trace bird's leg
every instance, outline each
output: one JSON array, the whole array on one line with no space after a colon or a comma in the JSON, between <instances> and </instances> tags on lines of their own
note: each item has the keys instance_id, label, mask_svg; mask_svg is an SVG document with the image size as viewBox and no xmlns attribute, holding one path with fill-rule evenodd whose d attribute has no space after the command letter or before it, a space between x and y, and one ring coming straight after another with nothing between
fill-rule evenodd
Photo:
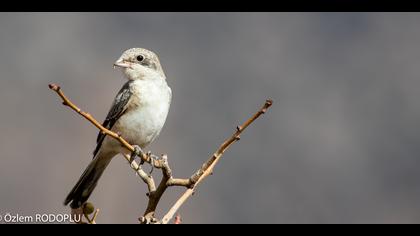
<instances>
[{"instance_id":1,"label":"bird's leg","mask_svg":"<svg viewBox=\"0 0 420 236\"><path fill-rule=\"evenodd\" d=\"M136 157L141 156L139 155L143 155L143 150L137 145L133 145L134 150L131 154L130 158L130 162L131 164L134 160L135 162ZM142 165L142 162L141 163Z\"/></svg>"}]
</instances>

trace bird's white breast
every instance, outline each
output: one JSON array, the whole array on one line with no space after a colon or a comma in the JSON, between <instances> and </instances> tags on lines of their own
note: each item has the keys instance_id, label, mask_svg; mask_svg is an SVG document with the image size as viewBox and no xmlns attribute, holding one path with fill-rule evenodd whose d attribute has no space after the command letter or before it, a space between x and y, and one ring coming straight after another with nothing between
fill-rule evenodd
<instances>
[{"instance_id":1,"label":"bird's white breast","mask_svg":"<svg viewBox=\"0 0 420 236\"><path fill-rule=\"evenodd\" d=\"M151 80L136 80L131 83L130 88L132 95L126 112L116 123L113 129L117 132L121 133L122 137L132 144L136 144L143 148L153 141L159 134L166 120L170 105L171 99L171 90L163 78Z\"/></svg>"}]
</instances>

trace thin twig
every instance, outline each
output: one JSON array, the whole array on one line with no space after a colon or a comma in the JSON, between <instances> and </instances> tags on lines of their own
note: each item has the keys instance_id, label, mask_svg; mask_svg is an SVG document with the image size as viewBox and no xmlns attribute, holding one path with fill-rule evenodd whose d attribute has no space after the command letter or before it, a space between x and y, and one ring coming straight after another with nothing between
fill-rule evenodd
<instances>
[{"instance_id":1,"label":"thin twig","mask_svg":"<svg viewBox=\"0 0 420 236\"><path fill-rule=\"evenodd\" d=\"M96 219L99 212L99 209L96 209L92 218L90 222L92 223L90 224L96 224Z\"/></svg>"},{"instance_id":2,"label":"thin twig","mask_svg":"<svg viewBox=\"0 0 420 236\"><path fill-rule=\"evenodd\" d=\"M272 100L266 100L266 101L262 108L250 118L240 126L237 126L236 131L231 137L227 139L199 170L193 175L190 179L194 186L188 189L184 193L176 202L167 213L163 218L161 223L166 224L173 218L175 214L184 203L194 192L199 183L209 176L213 171L214 167L221 158L225 151L234 143L240 139L240 134L253 122L259 117L266 112L268 108L272 105Z\"/></svg>"},{"instance_id":3,"label":"thin twig","mask_svg":"<svg viewBox=\"0 0 420 236\"><path fill-rule=\"evenodd\" d=\"M172 171L169 165L166 154L162 156L163 161L162 174L162 179L159 185L156 190L149 193L149 199L147 207L142 217L139 218L140 223L144 224L157 223L159 222L159 220L155 218L155 215L156 209L161 198L169 186L175 186L173 185L169 185L168 182L173 179L172 176Z\"/></svg>"},{"instance_id":4,"label":"thin twig","mask_svg":"<svg viewBox=\"0 0 420 236\"><path fill-rule=\"evenodd\" d=\"M96 219L99 212L99 209L96 209L94 213L92 218L90 218L88 214L84 213L83 214L87 221L87 225L88 224L96 224ZM86 223L86 222L82 222L84 221L80 222L81 224Z\"/></svg>"},{"instance_id":5,"label":"thin twig","mask_svg":"<svg viewBox=\"0 0 420 236\"><path fill-rule=\"evenodd\" d=\"M130 166L143 181L148 187L148 189L149 193L155 191L156 189L154 180L152 176L148 174L143 170L139 164L134 161L131 161L131 155L129 154L123 154L124 158L128 161Z\"/></svg>"}]
</instances>

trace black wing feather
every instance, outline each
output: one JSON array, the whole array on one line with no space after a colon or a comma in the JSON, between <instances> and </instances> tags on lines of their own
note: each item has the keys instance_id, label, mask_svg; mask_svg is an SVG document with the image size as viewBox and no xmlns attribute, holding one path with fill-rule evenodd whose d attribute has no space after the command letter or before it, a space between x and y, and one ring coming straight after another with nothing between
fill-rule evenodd
<instances>
[{"instance_id":1,"label":"black wing feather","mask_svg":"<svg viewBox=\"0 0 420 236\"><path fill-rule=\"evenodd\" d=\"M118 119L123 115L126 110L126 106L131 97L132 93L130 89L130 83L133 81L128 81L128 82L124 84L124 85L119 92L116 97L107 116L102 125L106 128L111 130L113 126ZM106 135L101 132L100 131L97 137L97 145L93 153L95 157L96 155L99 150Z\"/></svg>"}]
</instances>

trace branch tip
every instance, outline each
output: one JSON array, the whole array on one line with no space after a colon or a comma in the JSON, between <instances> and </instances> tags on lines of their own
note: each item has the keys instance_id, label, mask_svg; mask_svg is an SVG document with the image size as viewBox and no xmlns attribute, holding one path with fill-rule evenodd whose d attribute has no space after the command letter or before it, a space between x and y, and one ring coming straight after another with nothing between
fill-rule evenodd
<instances>
[{"instance_id":1,"label":"branch tip","mask_svg":"<svg viewBox=\"0 0 420 236\"><path fill-rule=\"evenodd\" d=\"M50 89L54 90L55 91L59 91L60 90L60 86L57 85L53 83L52 83L48 85Z\"/></svg>"},{"instance_id":2,"label":"branch tip","mask_svg":"<svg viewBox=\"0 0 420 236\"><path fill-rule=\"evenodd\" d=\"M273 104L273 101L271 99L267 99L262 109L261 110L261 111L263 114L266 113L267 109Z\"/></svg>"}]
</instances>

